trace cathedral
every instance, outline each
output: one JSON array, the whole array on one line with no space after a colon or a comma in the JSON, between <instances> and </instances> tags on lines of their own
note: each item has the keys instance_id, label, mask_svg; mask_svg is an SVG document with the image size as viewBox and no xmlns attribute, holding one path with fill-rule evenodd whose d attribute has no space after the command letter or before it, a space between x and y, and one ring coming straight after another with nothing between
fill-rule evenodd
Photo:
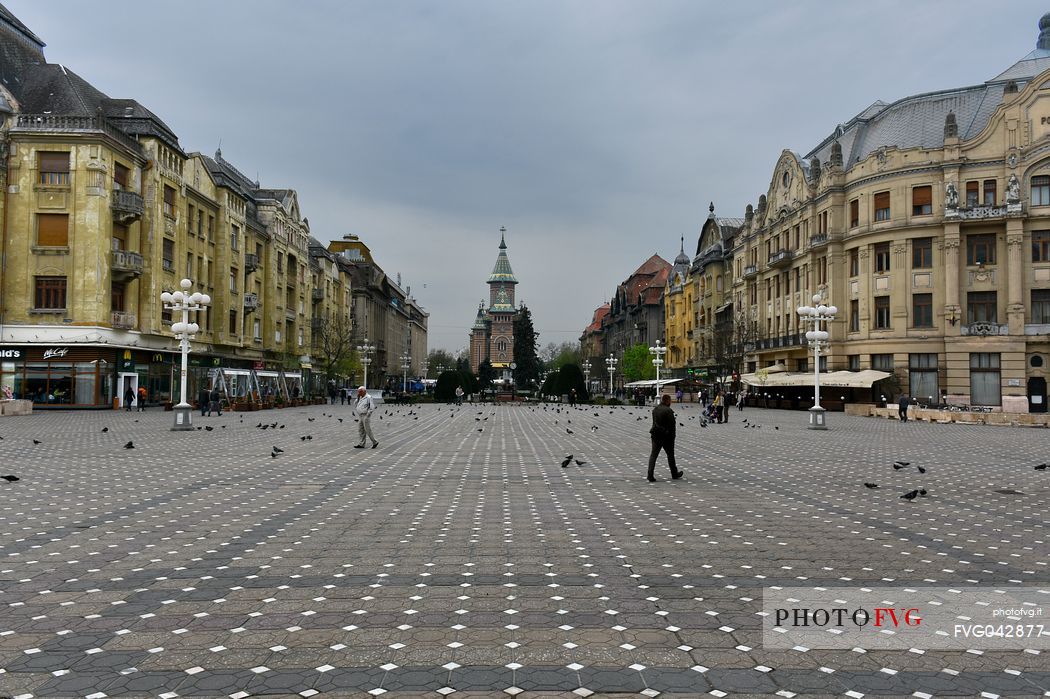
<instances>
[{"instance_id":1,"label":"cathedral","mask_svg":"<svg viewBox=\"0 0 1050 699\"><path fill-rule=\"evenodd\" d=\"M488 279L489 291L488 308L483 301L479 306L476 318L470 333L470 369L476 374L481 363L488 360L496 371L499 378L511 382L514 358L514 329L513 324L518 312L515 306L515 286L518 282L513 273L506 251L505 228L501 227L501 240L495 265Z\"/></svg>"}]
</instances>

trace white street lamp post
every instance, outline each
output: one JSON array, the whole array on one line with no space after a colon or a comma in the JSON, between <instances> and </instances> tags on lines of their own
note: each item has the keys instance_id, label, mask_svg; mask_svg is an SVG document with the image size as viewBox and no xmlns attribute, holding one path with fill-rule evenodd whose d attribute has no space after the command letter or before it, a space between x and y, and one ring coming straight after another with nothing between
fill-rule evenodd
<instances>
[{"instance_id":1,"label":"white street lamp post","mask_svg":"<svg viewBox=\"0 0 1050 699\"><path fill-rule=\"evenodd\" d=\"M403 393L407 393L407 372L411 365L411 357L406 353L401 356L401 367L403 370Z\"/></svg>"},{"instance_id":2,"label":"white street lamp post","mask_svg":"<svg viewBox=\"0 0 1050 699\"><path fill-rule=\"evenodd\" d=\"M376 349L374 345L368 345L368 338L366 337L363 344L356 347L356 349L361 356L361 362L364 368L364 380L363 385L367 390L368 384L368 368L372 360L370 355Z\"/></svg>"},{"instance_id":3,"label":"white street lamp post","mask_svg":"<svg viewBox=\"0 0 1050 699\"><path fill-rule=\"evenodd\" d=\"M610 396L614 395L614 375L618 361L611 353L606 360L606 362L610 378L609 389Z\"/></svg>"},{"instance_id":4,"label":"white street lamp post","mask_svg":"<svg viewBox=\"0 0 1050 699\"><path fill-rule=\"evenodd\" d=\"M656 380L657 398L659 398L660 392L660 369L664 363L663 356L666 354L667 350L666 346L662 345L661 340L657 340L654 346L649 348L649 353L655 356L652 362L656 369Z\"/></svg>"},{"instance_id":5,"label":"white street lamp post","mask_svg":"<svg viewBox=\"0 0 1050 699\"><path fill-rule=\"evenodd\" d=\"M203 311L211 302L210 296L199 292L189 293L192 283L188 278L180 281L181 290L173 292L163 292L160 297L165 309L173 312L181 312L181 320L173 323L171 327L175 337L179 342L181 354L180 389L180 402L173 407L175 421L172 431L186 431L193 430L192 421L192 408L187 395L188 355L191 350L190 341L200 329L198 323L189 321L189 313Z\"/></svg>"},{"instance_id":6,"label":"white street lamp post","mask_svg":"<svg viewBox=\"0 0 1050 699\"><path fill-rule=\"evenodd\" d=\"M814 353L814 405L809 412L809 429L826 430L826 410L820 406L820 391L819 378L821 345L829 340L828 330L822 329L822 325L834 320L838 309L834 306L824 305L824 294L816 294L811 298L816 306L801 306L797 310L801 323L813 328L806 331L805 336Z\"/></svg>"},{"instance_id":7,"label":"white street lamp post","mask_svg":"<svg viewBox=\"0 0 1050 699\"><path fill-rule=\"evenodd\" d=\"M589 395L591 391L591 387L589 383L589 375L591 371L591 363L588 359L584 364L585 381L585 385Z\"/></svg>"}]
</instances>

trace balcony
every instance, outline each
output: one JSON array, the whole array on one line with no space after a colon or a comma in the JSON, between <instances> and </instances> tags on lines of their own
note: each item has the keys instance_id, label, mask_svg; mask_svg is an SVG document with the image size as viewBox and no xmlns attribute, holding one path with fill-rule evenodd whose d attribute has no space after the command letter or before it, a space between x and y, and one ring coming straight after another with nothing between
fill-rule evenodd
<instances>
[{"instance_id":1,"label":"balcony","mask_svg":"<svg viewBox=\"0 0 1050 699\"><path fill-rule=\"evenodd\" d=\"M818 233L810 237L810 248L814 248L826 246L830 239L829 233Z\"/></svg>"},{"instance_id":2,"label":"balcony","mask_svg":"<svg viewBox=\"0 0 1050 699\"><path fill-rule=\"evenodd\" d=\"M757 265L747 265L743 271L743 279L749 279L754 277L757 275L758 271Z\"/></svg>"},{"instance_id":3,"label":"balcony","mask_svg":"<svg viewBox=\"0 0 1050 699\"><path fill-rule=\"evenodd\" d=\"M311 330L315 333L319 333L323 326L323 318L311 318Z\"/></svg>"},{"instance_id":4,"label":"balcony","mask_svg":"<svg viewBox=\"0 0 1050 699\"><path fill-rule=\"evenodd\" d=\"M294 309L290 308L286 308L285 313L286 320L290 322L294 322L296 318L296 313Z\"/></svg>"},{"instance_id":5,"label":"balcony","mask_svg":"<svg viewBox=\"0 0 1050 699\"><path fill-rule=\"evenodd\" d=\"M799 346L805 344L805 339L804 334L792 334L772 338L768 338L760 340L756 343L756 348L759 350L774 349L786 347Z\"/></svg>"},{"instance_id":6,"label":"balcony","mask_svg":"<svg viewBox=\"0 0 1050 699\"><path fill-rule=\"evenodd\" d=\"M12 132L86 133L101 133L116 141L136 153L142 153L142 147L136 139L113 125L104 116L72 116L49 114L32 114L25 113L17 115L15 123L11 128Z\"/></svg>"},{"instance_id":7,"label":"balcony","mask_svg":"<svg viewBox=\"0 0 1050 699\"><path fill-rule=\"evenodd\" d=\"M134 329L136 322L136 316L135 314L123 311L113 311L111 315L111 324L113 328L120 329Z\"/></svg>"},{"instance_id":8,"label":"balcony","mask_svg":"<svg viewBox=\"0 0 1050 699\"><path fill-rule=\"evenodd\" d=\"M786 250L778 250L778 251L771 253L768 258L768 267L780 267L785 266L790 263L793 258L793 254L792 251Z\"/></svg>"},{"instance_id":9,"label":"balcony","mask_svg":"<svg viewBox=\"0 0 1050 699\"><path fill-rule=\"evenodd\" d=\"M246 253L244 256L244 265L246 273L250 273L256 271L260 266L260 260L258 255L251 253Z\"/></svg>"},{"instance_id":10,"label":"balcony","mask_svg":"<svg viewBox=\"0 0 1050 699\"><path fill-rule=\"evenodd\" d=\"M259 302L258 294L252 292L244 294L243 306L246 311L253 311L258 308Z\"/></svg>"},{"instance_id":11,"label":"balcony","mask_svg":"<svg viewBox=\"0 0 1050 699\"><path fill-rule=\"evenodd\" d=\"M110 203L113 220L123 225L133 223L142 217L144 210L144 204L142 196L135 192L119 189L113 189Z\"/></svg>"},{"instance_id":12,"label":"balcony","mask_svg":"<svg viewBox=\"0 0 1050 699\"><path fill-rule=\"evenodd\" d=\"M1004 336L1009 334L1009 325L992 322L975 322L961 326L960 330L962 336Z\"/></svg>"},{"instance_id":13,"label":"balcony","mask_svg":"<svg viewBox=\"0 0 1050 699\"><path fill-rule=\"evenodd\" d=\"M319 302L324 300L325 296L325 290L322 288L313 288L311 294L311 298L314 303Z\"/></svg>"},{"instance_id":14,"label":"balcony","mask_svg":"<svg viewBox=\"0 0 1050 699\"><path fill-rule=\"evenodd\" d=\"M143 274L144 262L143 257L139 253L114 249L111 253L111 265L113 278L118 281L124 281L137 278Z\"/></svg>"}]
</instances>

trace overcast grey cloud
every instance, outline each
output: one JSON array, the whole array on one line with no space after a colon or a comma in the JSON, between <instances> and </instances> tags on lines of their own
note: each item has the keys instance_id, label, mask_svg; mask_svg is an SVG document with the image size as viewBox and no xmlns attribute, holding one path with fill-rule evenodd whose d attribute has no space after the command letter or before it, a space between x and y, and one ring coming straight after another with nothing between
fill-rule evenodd
<instances>
[{"instance_id":1,"label":"overcast grey cloud","mask_svg":"<svg viewBox=\"0 0 1050 699\"><path fill-rule=\"evenodd\" d=\"M773 165L784 148L804 152L871 102L986 81L1034 48L1043 3L1025 1L991 4L967 0L846 2L550 1L335 2L199 1L137 3L7 0L7 6L47 43L48 60L65 64L113 97L133 97L165 119L186 149L212 153L221 139L224 157L267 186L295 188L314 235L323 240L360 233L389 274L399 274L431 315L431 347L462 348L497 251L500 225L508 227L508 252L543 342L573 340L618 283L653 252L672 260L682 235L692 249L711 200L722 215L737 216L767 188Z\"/></svg>"}]
</instances>

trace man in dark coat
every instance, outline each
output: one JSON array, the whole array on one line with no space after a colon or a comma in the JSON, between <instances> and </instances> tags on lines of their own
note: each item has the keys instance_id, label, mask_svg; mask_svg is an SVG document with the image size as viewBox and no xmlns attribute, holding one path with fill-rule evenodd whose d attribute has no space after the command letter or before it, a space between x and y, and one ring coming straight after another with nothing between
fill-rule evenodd
<instances>
[{"instance_id":1,"label":"man in dark coat","mask_svg":"<svg viewBox=\"0 0 1050 699\"><path fill-rule=\"evenodd\" d=\"M198 402L201 413L201 416L205 416L206 412L210 405L210 393L206 386L202 386L198 393Z\"/></svg>"},{"instance_id":2,"label":"man in dark coat","mask_svg":"<svg viewBox=\"0 0 1050 699\"><path fill-rule=\"evenodd\" d=\"M910 397L906 394L901 394L898 401L899 418L901 422L907 422L908 417L907 412L911 402Z\"/></svg>"},{"instance_id":3,"label":"man in dark coat","mask_svg":"<svg viewBox=\"0 0 1050 699\"><path fill-rule=\"evenodd\" d=\"M221 408L221 395L217 386L214 386L210 394L210 402L208 412L209 417L214 409L220 417L222 415Z\"/></svg>"},{"instance_id":4,"label":"man in dark coat","mask_svg":"<svg viewBox=\"0 0 1050 699\"><path fill-rule=\"evenodd\" d=\"M652 446L648 467L648 482L656 482L654 472L656 460L661 449L665 451L673 479L678 479L682 477L684 472L677 468L674 454L674 445L676 434L676 421L675 414L671 407L671 395L665 394L658 405L654 409L652 414L653 424L650 430Z\"/></svg>"}]
</instances>

